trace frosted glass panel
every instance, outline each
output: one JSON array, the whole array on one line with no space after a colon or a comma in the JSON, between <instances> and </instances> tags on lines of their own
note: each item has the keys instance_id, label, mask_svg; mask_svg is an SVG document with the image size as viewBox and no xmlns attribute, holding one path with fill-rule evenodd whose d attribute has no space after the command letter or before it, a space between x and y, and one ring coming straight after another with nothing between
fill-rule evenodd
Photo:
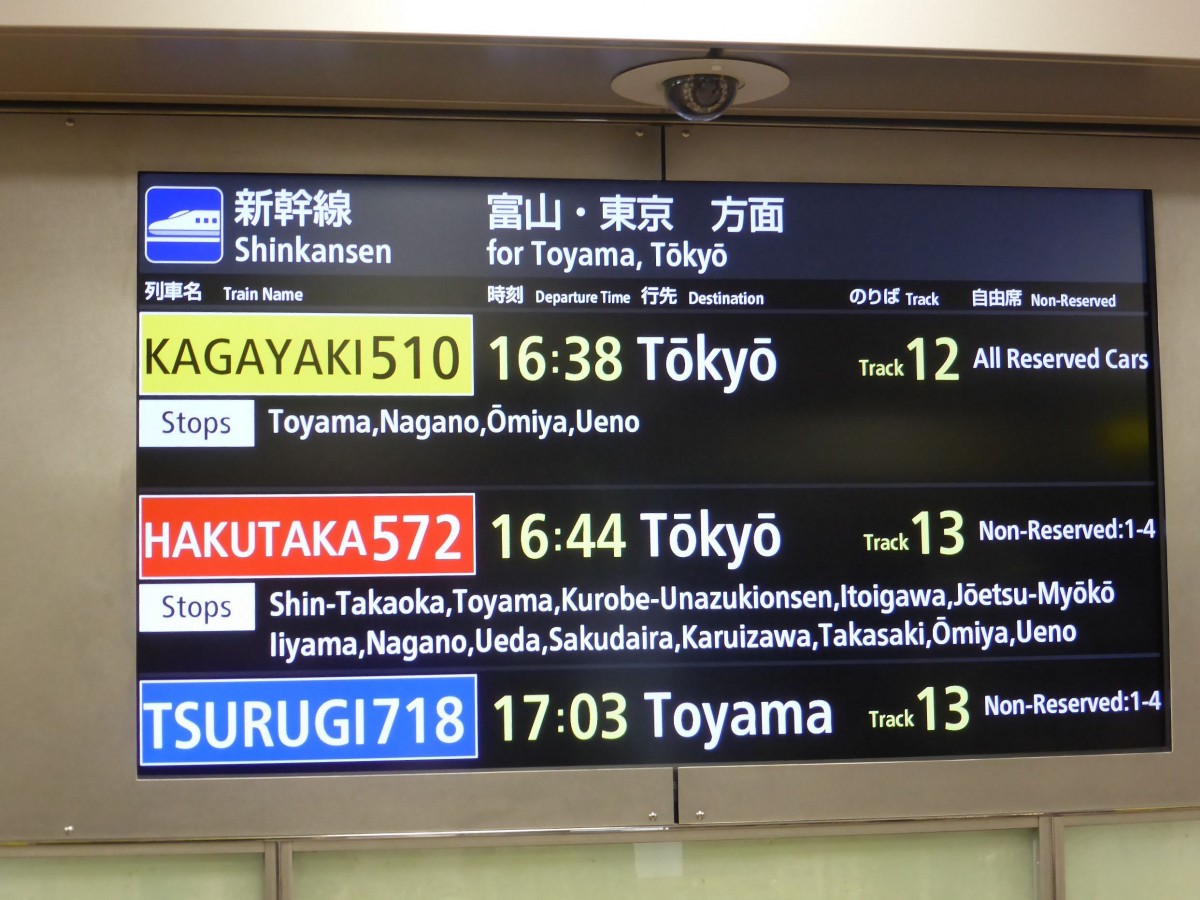
<instances>
[{"instance_id":1,"label":"frosted glass panel","mask_svg":"<svg viewBox=\"0 0 1200 900\"><path fill-rule=\"evenodd\" d=\"M263 857L258 854L103 857L83 858L0 858L0 900L161 900L168 898L195 900L261 900L263 892Z\"/></svg>"},{"instance_id":2,"label":"frosted glass panel","mask_svg":"<svg viewBox=\"0 0 1200 900\"><path fill-rule=\"evenodd\" d=\"M1156 900L1195 900L1200 890L1200 821L1185 821L1070 827L1065 830L1065 861L1067 900L1100 900L1151 897Z\"/></svg>"},{"instance_id":3,"label":"frosted glass panel","mask_svg":"<svg viewBox=\"0 0 1200 900\"><path fill-rule=\"evenodd\" d=\"M698 842L660 844L297 853L294 858L294 900L446 900L468 898L475 900L611 900L615 897L678 900L749 898L756 900L841 900L877 898L889 900L1004 900L1035 897L1035 837L1033 831L992 831L936 834Z\"/></svg>"}]
</instances>

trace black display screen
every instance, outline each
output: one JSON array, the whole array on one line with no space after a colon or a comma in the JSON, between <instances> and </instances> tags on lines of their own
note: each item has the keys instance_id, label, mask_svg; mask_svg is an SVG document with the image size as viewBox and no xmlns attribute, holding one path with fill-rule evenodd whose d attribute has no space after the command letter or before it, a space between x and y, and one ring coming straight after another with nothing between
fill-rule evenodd
<instances>
[{"instance_id":1,"label":"black display screen","mask_svg":"<svg viewBox=\"0 0 1200 900\"><path fill-rule=\"evenodd\" d=\"M1149 194L1137 191L912 186L436 179L309 175L145 174L139 179L138 702L141 776L845 760L1132 751L1169 748L1161 456Z\"/></svg>"}]
</instances>

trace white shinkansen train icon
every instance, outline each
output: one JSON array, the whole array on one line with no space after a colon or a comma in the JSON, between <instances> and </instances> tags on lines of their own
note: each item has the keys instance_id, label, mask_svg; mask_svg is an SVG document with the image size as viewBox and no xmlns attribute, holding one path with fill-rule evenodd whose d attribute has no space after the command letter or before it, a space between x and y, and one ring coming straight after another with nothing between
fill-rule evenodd
<instances>
[{"instance_id":1,"label":"white shinkansen train icon","mask_svg":"<svg viewBox=\"0 0 1200 900\"><path fill-rule=\"evenodd\" d=\"M160 238L177 239L199 242L215 242L219 240L221 231L220 210L181 210L166 218L149 223L147 230L148 239Z\"/></svg>"}]
</instances>

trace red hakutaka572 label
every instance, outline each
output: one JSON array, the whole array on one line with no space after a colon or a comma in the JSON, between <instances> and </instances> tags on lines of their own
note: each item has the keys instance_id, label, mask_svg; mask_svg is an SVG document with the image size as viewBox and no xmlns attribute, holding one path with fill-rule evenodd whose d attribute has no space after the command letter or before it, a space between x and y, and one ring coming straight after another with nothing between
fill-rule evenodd
<instances>
[{"instance_id":1,"label":"red hakutaka572 label","mask_svg":"<svg viewBox=\"0 0 1200 900\"><path fill-rule=\"evenodd\" d=\"M474 494L367 494L363 495L260 495L144 496L139 499L140 577L146 579L267 578L271 577L471 575L475 573Z\"/></svg>"}]
</instances>

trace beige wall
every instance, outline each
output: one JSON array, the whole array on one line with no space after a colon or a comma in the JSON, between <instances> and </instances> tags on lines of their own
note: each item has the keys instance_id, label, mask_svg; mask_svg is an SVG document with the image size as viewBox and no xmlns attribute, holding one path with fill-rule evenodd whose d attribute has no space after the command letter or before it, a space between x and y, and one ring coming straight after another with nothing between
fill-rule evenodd
<instances>
[{"instance_id":1,"label":"beige wall","mask_svg":"<svg viewBox=\"0 0 1200 900\"><path fill-rule=\"evenodd\" d=\"M683 5L640 0L608 0L602 3L491 2L403 3L390 0L348 0L344 2L245 3L238 0L213 0L192 4L169 4L148 0L117 0L101 4L88 0L9 0L0 6L0 27L21 27L254 30L410 35L477 35L718 43L722 45L752 43L822 47L906 48L919 50L1112 56L1200 60L1200 4L1187 0L928 0L912 4L889 0L804 0L787 4L777 0L747 0L733 5L725 0L694 0Z\"/></svg>"}]
</instances>

